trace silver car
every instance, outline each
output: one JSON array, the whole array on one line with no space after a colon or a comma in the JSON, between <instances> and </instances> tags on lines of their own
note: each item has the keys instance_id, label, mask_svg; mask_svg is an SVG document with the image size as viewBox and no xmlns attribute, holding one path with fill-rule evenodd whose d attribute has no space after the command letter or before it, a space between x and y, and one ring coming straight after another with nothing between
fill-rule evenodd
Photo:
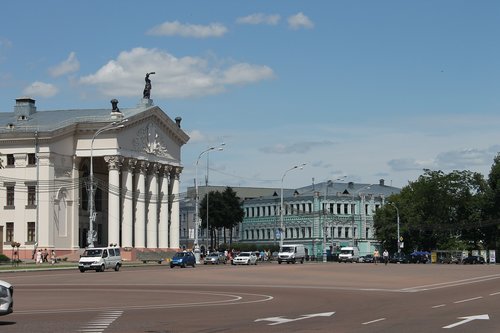
<instances>
[{"instance_id":1,"label":"silver car","mask_svg":"<svg viewBox=\"0 0 500 333\"><path fill-rule=\"evenodd\" d=\"M209 254L204 258L204 264L219 264L221 263L226 264L227 259L224 253L218 252L213 252Z\"/></svg>"},{"instance_id":2,"label":"silver car","mask_svg":"<svg viewBox=\"0 0 500 333\"><path fill-rule=\"evenodd\" d=\"M232 262L233 265L243 264L245 265L249 265L254 264L252 265L257 265L257 257L254 252L242 252L234 258Z\"/></svg>"},{"instance_id":3,"label":"silver car","mask_svg":"<svg viewBox=\"0 0 500 333\"><path fill-rule=\"evenodd\" d=\"M9 314L13 312L13 287L10 283L0 280L0 316Z\"/></svg>"}]
</instances>

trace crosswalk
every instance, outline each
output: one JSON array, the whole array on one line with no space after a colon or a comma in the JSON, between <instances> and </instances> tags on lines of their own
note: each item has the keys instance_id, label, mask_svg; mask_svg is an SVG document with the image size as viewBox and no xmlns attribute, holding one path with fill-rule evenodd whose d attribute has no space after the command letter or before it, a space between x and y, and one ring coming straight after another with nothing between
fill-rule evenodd
<instances>
[{"instance_id":1,"label":"crosswalk","mask_svg":"<svg viewBox=\"0 0 500 333\"><path fill-rule=\"evenodd\" d=\"M107 311L100 314L93 320L87 323L78 329L77 332L92 333L99 333L103 332L117 319L123 314L123 311L117 310L115 311Z\"/></svg>"}]
</instances>

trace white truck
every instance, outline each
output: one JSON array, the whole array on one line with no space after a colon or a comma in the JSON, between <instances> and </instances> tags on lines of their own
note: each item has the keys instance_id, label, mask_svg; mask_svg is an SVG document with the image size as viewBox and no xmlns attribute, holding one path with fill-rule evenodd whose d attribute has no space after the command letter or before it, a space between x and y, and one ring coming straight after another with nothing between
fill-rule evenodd
<instances>
[{"instance_id":1,"label":"white truck","mask_svg":"<svg viewBox=\"0 0 500 333\"><path fill-rule=\"evenodd\" d=\"M295 264L297 262L304 263L305 257L306 256L305 252L305 248L303 244L286 244L288 245L283 245L278 254L278 263L281 264L282 262L291 263Z\"/></svg>"},{"instance_id":2,"label":"white truck","mask_svg":"<svg viewBox=\"0 0 500 333\"><path fill-rule=\"evenodd\" d=\"M356 247L343 247L340 249L340 253L338 256L338 262L358 262L359 256L359 249Z\"/></svg>"}]
</instances>

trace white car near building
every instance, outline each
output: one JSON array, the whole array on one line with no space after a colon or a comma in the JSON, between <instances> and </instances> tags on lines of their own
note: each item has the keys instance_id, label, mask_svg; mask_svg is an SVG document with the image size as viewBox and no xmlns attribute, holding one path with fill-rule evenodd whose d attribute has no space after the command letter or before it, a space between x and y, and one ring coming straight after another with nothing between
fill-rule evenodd
<instances>
[{"instance_id":1,"label":"white car near building","mask_svg":"<svg viewBox=\"0 0 500 333\"><path fill-rule=\"evenodd\" d=\"M0 280L0 316L9 314L13 312L13 286L9 283L5 281Z\"/></svg>"},{"instance_id":2,"label":"white car near building","mask_svg":"<svg viewBox=\"0 0 500 333\"><path fill-rule=\"evenodd\" d=\"M236 256L232 261L233 266L234 265L238 265L242 264L245 265L249 265L254 264L252 265L257 265L257 256L252 252L242 252Z\"/></svg>"}]
</instances>

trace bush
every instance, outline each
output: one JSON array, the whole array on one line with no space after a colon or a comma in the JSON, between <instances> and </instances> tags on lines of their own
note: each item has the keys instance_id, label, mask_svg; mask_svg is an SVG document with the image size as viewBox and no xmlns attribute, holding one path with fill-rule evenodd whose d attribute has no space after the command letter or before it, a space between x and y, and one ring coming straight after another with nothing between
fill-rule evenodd
<instances>
[{"instance_id":1,"label":"bush","mask_svg":"<svg viewBox=\"0 0 500 333\"><path fill-rule=\"evenodd\" d=\"M0 263L9 262L10 262L10 258L3 254L0 254Z\"/></svg>"}]
</instances>

